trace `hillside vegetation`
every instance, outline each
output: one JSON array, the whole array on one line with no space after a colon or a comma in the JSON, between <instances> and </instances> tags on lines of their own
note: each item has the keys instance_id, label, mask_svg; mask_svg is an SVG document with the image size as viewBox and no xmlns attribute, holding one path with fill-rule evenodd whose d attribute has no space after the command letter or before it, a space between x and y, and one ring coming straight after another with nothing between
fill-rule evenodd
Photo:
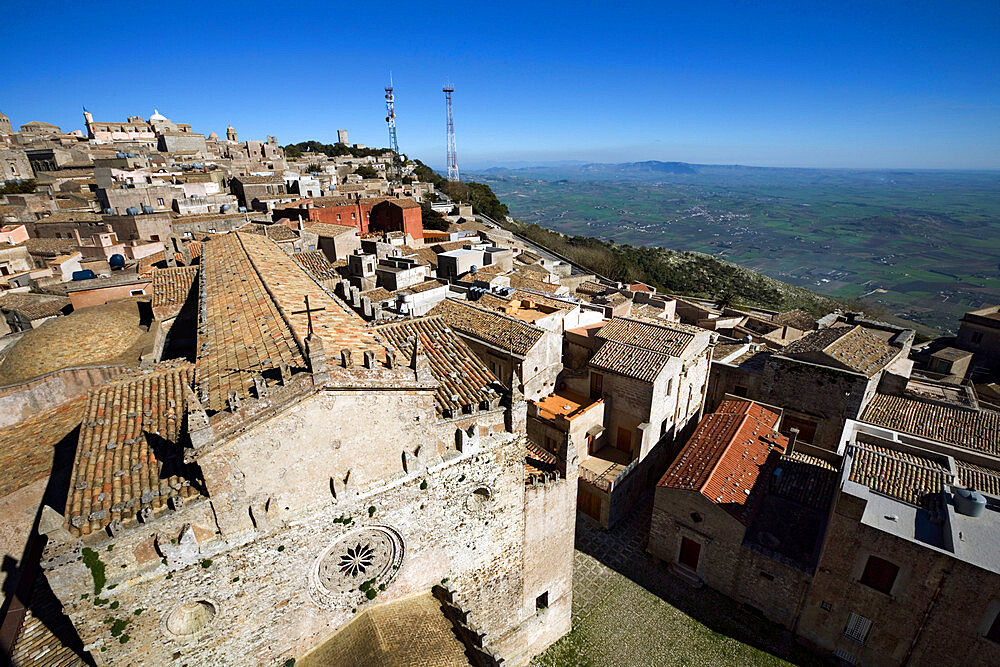
<instances>
[{"instance_id":1,"label":"hillside vegetation","mask_svg":"<svg viewBox=\"0 0 1000 667\"><path fill-rule=\"evenodd\" d=\"M510 230L565 257L590 270L617 281L628 282L643 282L655 287L658 291L714 299L725 305L750 305L781 311L799 308L817 316L825 314L836 308L848 308L846 304L765 276L756 272L704 254L692 252L678 252L664 248L623 245L588 237L564 235L536 225L515 222L501 224Z\"/></svg>"}]
</instances>

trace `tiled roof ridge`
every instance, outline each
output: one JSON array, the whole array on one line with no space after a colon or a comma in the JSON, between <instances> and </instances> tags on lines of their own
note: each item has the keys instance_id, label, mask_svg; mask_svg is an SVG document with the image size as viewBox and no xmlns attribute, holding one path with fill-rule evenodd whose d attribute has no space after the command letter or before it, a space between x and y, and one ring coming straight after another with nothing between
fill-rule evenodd
<instances>
[{"instance_id":1,"label":"tiled roof ridge","mask_svg":"<svg viewBox=\"0 0 1000 667\"><path fill-rule=\"evenodd\" d=\"M544 334L544 330L531 323L525 322L501 311L494 311L477 305L473 302L453 297L449 297L445 300L461 304L474 309L480 312L487 313L493 316L497 316L508 321L513 325L533 333Z\"/></svg>"},{"instance_id":2,"label":"tiled roof ridge","mask_svg":"<svg viewBox=\"0 0 1000 667\"><path fill-rule=\"evenodd\" d=\"M867 443L861 442L855 442L850 446L855 449L862 449L869 453L880 457L892 459L902 464L926 470L934 473L952 477L956 476L951 471L942 469L945 465L941 464L942 468L937 468L919 463L897 455L903 453L887 448L880 448L874 447Z\"/></svg>"}]
</instances>

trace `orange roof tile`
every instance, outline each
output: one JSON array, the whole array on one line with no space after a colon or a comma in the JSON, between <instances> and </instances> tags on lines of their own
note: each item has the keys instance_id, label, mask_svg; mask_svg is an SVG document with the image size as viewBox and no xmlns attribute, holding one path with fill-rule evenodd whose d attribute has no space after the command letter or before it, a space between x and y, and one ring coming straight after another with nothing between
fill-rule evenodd
<instances>
[{"instance_id":1,"label":"orange roof tile","mask_svg":"<svg viewBox=\"0 0 1000 667\"><path fill-rule=\"evenodd\" d=\"M721 507L746 526L752 521L756 506L765 491L758 482L759 477L764 476L762 481L767 482L778 456L787 449L788 440L775 430L780 414L754 402L725 400L714 413L705 416L677 458L661 479L658 486L681 490L696 491Z\"/></svg>"}]
</instances>

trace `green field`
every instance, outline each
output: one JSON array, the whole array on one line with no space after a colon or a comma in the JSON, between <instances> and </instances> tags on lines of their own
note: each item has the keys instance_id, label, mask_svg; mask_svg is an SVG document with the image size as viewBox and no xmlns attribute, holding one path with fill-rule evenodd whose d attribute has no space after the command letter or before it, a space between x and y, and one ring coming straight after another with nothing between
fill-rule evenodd
<instances>
[{"instance_id":1,"label":"green field","mask_svg":"<svg viewBox=\"0 0 1000 667\"><path fill-rule=\"evenodd\" d=\"M942 330L954 330L963 312L1000 300L1000 172L900 172L693 166L694 173L680 174L564 167L489 171L471 177L490 185L515 218L569 234L591 236L623 243L707 253L832 297L877 303L898 316Z\"/></svg>"}]
</instances>

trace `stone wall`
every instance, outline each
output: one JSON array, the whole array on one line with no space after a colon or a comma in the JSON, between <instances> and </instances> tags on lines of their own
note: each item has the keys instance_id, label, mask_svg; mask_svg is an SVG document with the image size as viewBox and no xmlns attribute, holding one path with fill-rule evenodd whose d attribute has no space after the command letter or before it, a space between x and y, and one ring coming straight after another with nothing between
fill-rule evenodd
<instances>
[{"instance_id":1,"label":"stone wall","mask_svg":"<svg viewBox=\"0 0 1000 667\"><path fill-rule=\"evenodd\" d=\"M9 426L40 412L50 409L62 403L85 393L92 387L118 376L126 368L123 366L102 366L96 367L62 369L25 382L0 388L0 428Z\"/></svg>"},{"instance_id":2,"label":"stone wall","mask_svg":"<svg viewBox=\"0 0 1000 667\"><path fill-rule=\"evenodd\" d=\"M721 508L697 492L657 487L649 535L648 552L678 568L681 539L685 537L701 545L696 574L710 587L739 602L745 603L761 611L767 618L788 628L793 628L800 602L811 578L807 574L744 547L742 543L746 527Z\"/></svg>"},{"instance_id":3,"label":"stone wall","mask_svg":"<svg viewBox=\"0 0 1000 667\"><path fill-rule=\"evenodd\" d=\"M923 544L908 541L860 523L866 503L864 499L840 494L828 528L826 540L814 580L800 618L798 632L813 645L827 652L840 650L855 656L861 665L898 665L908 658L911 664L931 665L935 664L1000 665L1000 646L983 636L1000 610L1000 576L952 558L949 554ZM888 595L859 582L869 555L879 556L899 566L899 573ZM842 635L852 612L873 621L866 642L860 643Z\"/></svg>"},{"instance_id":4,"label":"stone wall","mask_svg":"<svg viewBox=\"0 0 1000 667\"><path fill-rule=\"evenodd\" d=\"M815 437L811 439L802 436L808 443L836 452L845 420L856 418L876 391L881 375L877 374L870 379L862 375L813 364L773 357L764 367L761 380L760 401L782 407L788 415L806 418L816 423Z\"/></svg>"},{"instance_id":5,"label":"stone wall","mask_svg":"<svg viewBox=\"0 0 1000 667\"><path fill-rule=\"evenodd\" d=\"M346 624L368 605L399 599L445 582L490 647L504 647L521 664L569 628L575 479L553 480L525 491L523 438L509 433L495 433L498 410L454 421L481 426L457 433L454 423L433 422L432 391L335 391L310 395L225 442L194 450L212 499L193 502L109 537L106 532L90 536L86 545L103 565L107 584L99 594L66 531L52 531L45 561L49 581L98 664L165 664L178 659L187 664L277 664L303 654ZM535 610L537 589L549 591L549 609ZM345 563L360 563L364 570L346 575Z\"/></svg>"}]
</instances>

